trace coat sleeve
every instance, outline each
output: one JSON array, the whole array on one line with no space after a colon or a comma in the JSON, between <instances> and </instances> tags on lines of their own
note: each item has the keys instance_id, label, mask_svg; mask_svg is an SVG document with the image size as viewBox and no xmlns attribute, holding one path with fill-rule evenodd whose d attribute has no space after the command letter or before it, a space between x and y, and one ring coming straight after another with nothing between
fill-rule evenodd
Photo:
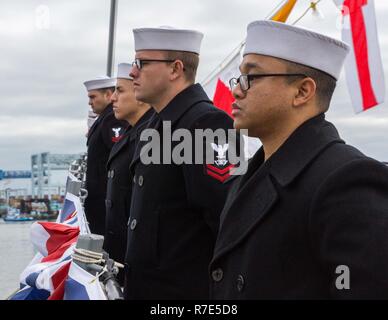
<instances>
[{"instance_id":1,"label":"coat sleeve","mask_svg":"<svg viewBox=\"0 0 388 320\"><path fill-rule=\"evenodd\" d=\"M226 152L224 161L219 165L213 162L217 160L217 153L211 148L210 144L213 143L222 147L226 144L218 141L208 141L203 138L196 147L203 145L203 156L201 164L184 165L183 169L189 204L203 214L206 222L212 230L215 236L217 235L220 215L225 203L226 197L232 181L237 176L231 176L229 171L233 166L229 161L229 153ZM194 128L190 128L193 134L193 129L209 129L213 130L222 129L226 131L233 128L233 124L232 120L227 114L218 111L216 112L210 112L195 121ZM214 154L214 161L211 163L206 163L206 147L216 154ZM193 157L195 158L196 154L195 143L193 143Z\"/></svg>"},{"instance_id":2,"label":"coat sleeve","mask_svg":"<svg viewBox=\"0 0 388 320\"><path fill-rule=\"evenodd\" d=\"M314 252L327 277L331 297L337 299L388 299L388 167L370 158L364 158L350 161L328 176L318 189L312 203L310 214L310 229Z\"/></svg>"},{"instance_id":3,"label":"coat sleeve","mask_svg":"<svg viewBox=\"0 0 388 320\"><path fill-rule=\"evenodd\" d=\"M121 139L128 124L124 121L118 120L115 118L114 114L110 114L104 120L102 126L102 133L103 141L106 147L110 150L112 149L113 145Z\"/></svg>"}]
</instances>

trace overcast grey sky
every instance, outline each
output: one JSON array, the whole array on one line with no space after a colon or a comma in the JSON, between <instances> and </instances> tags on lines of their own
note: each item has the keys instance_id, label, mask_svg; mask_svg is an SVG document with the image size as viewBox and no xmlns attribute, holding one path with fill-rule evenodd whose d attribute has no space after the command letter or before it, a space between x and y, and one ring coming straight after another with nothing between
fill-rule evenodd
<instances>
[{"instance_id":1,"label":"overcast grey sky","mask_svg":"<svg viewBox=\"0 0 388 320\"><path fill-rule=\"evenodd\" d=\"M54 153L76 153L85 151L86 116L88 108L86 92L82 83L95 76L105 74L108 36L109 0L45 0L19 0L15 1L2 1L0 8L0 32L1 48L0 71L1 107L0 118L0 169L30 169L30 154L48 151ZM131 29L136 27L168 25L176 27L198 29L205 34L201 51L201 60L197 81L203 80L245 37L247 24L252 21L265 18L280 1L241 0L237 1L226 0L160 1L153 0L141 1L119 0L115 63L133 61L133 39ZM372 157L388 161L388 104L386 103L361 114L354 114L347 89L344 74L342 74L327 118L335 124L344 139ZM340 39L340 31L337 27L339 12L332 0L322 0L319 7L325 18L321 19L309 14L297 24ZM384 0L375 0L377 22L386 81L388 84L388 2ZM310 0L299 0L290 18L291 22L300 16L309 4ZM50 26L42 29L39 6L46 6L49 10Z\"/></svg>"}]
</instances>

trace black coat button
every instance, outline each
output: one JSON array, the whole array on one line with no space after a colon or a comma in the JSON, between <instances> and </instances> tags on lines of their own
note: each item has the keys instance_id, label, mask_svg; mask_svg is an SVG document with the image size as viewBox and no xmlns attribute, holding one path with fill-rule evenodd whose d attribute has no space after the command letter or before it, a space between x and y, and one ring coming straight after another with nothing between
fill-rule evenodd
<instances>
[{"instance_id":1,"label":"black coat button","mask_svg":"<svg viewBox=\"0 0 388 320\"><path fill-rule=\"evenodd\" d=\"M237 280L237 289L239 292L243 292L242 291L244 287L245 282L243 277L242 275L238 275Z\"/></svg>"},{"instance_id":2,"label":"black coat button","mask_svg":"<svg viewBox=\"0 0 388 320\"><path fill-rule=\"evenodd\" d=\"M111 208L112 206L112 201L107 199L105 201L106 208Z\"/></svg>"},{"instance_id":3,"label":"black coat button","mask_svg":"<svg viewBox=\"0 0 388 320\"><path fill-rule=\"evenodd\" d=\"M223 270L220 268L218 268L212 271L212 279L216 282L220 282L222 280L223 276Z\"/></svg>"},{"instance_id":4,"label":"black coat button","mask_svg":"<svg viewBox=\"0 0 388 320\"><path fill-rule=\"evenodd\" d=\"M130 225L130 229L133 230L135 229L137 224L137 220L135 219L133 219Z\"/></svg>"}]
</instances>

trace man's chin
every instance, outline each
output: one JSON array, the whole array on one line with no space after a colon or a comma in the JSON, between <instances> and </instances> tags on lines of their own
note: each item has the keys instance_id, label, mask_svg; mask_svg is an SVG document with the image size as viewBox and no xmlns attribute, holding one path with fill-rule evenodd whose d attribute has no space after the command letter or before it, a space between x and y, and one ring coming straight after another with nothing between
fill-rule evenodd
<instances>
[{"instance_id":1,"label":"man's chin","mask_svg":"<svg viewBox=\"0 0 388 320\"><path fill-rule=\"evenodd\" d=\"M234 119L233 125L234 129L239 130L244 129L244 124L240 121L236 119Z\"/></svg>"},{"instance_id":2,"label":"man's chin","mask_svg":"<svg viewBox=\"0 0 388 320\"><path fill-rule=\"evenodd\" d=\"M148 100L146 96L138 92L135 92L135 96L136 100L137 100L144 103L148 103L147 100Z\"/></svg>"},{"instance_id":3,"label":"man's chin","mask_svg":"<svg viewBox=\"0 0 388 320\"><path fill-rule=\"evenodd\" d=\"M121 114L116 112L114 112L114 115L117 120L123 120L123 118Z\"/></svg>"}]
</instances>

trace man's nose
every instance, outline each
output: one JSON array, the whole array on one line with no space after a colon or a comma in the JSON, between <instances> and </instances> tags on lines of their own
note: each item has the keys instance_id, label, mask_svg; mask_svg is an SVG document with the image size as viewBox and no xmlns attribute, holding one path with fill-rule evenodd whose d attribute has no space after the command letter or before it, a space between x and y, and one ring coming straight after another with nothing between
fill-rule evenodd
<instances>
[{"instance_id":1,"label":"man's nose","mask_svg":"<svg viewBox=\"0 0 388 320\"><path fill-rule=\"evenodd\" d=\"M240 84L238 84L233 88L232 93L233 97L237 100L242 98L242 97L247 93L242 90L241 89L241 88Z\"/></svg>"},{"instance_id":2,"label":"man's nose","mask_svg":"<svg viewBox=\"0 0 388 320\"><path fill-rule=\"evenodd\" d=\"M133 65L131 68L129 75L129 76L133 78L137 78L139 74L139 70L136 65Z\"/></svg>"}]
</instances>

